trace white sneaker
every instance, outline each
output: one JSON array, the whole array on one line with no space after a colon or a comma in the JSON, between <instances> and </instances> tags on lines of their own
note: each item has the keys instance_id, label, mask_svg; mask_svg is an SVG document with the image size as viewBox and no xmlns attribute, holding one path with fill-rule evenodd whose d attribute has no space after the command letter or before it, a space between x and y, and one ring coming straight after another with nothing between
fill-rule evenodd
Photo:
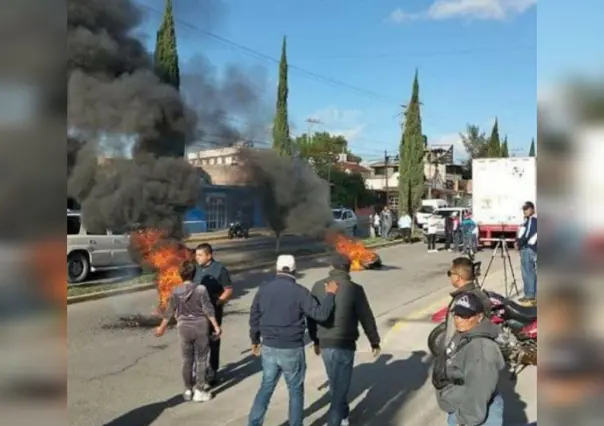
<instances>
[{"instance_id":1,"label":"white sneaker","mask_svg":"<svg viewBox=\"0 0 604 426\"><path fill-rule=\"evenodd\" d=\"M195 389L192 400L195 402L207 402L211 400L213 395L209 392L205 391L201 391L197 389Z\"/></svg>"},{"instance_id":2,"label":"white sneaker","mask_svg":"<svg viewBox=\"0 0 604 426\"><path fill-rule=\"evenodd\" d=\"M343 419L341 423L341 426L349 426L350 424L350 422L348 418L344 419Z\"/></svg>"},{"instance_id":3,"label":"white sneaker","mask_svg":"<svg viewBox=\"0 0 604 426\"><path fill-rule=\"evenodd\" d=\"M183 397L185 401L191 401L193 395L193 391L190 389L186 389L184 393L183 392Z\"/></svg>"}]
</instances>

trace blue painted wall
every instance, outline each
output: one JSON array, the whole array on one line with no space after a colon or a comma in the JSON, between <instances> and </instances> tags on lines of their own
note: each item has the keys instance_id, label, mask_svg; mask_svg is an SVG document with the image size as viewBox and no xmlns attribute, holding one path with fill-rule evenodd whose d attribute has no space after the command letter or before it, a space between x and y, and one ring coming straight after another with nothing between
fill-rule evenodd
<instances>
[{"instance_id":1,"label":"blue painted wall","mask_svg":"<svg viewBox=\"0 0 604 426\"><path fill-rule=\"evenodd\" d=\"M185 232L190 233L198 233L225 229L230 223L235 221L238 212L241 211L245 222L251 227L265 227L261 202L258 192L254 187L204 185L201 191L199 205L187 213L185 217Z\"/></svg>"}]
</instances>

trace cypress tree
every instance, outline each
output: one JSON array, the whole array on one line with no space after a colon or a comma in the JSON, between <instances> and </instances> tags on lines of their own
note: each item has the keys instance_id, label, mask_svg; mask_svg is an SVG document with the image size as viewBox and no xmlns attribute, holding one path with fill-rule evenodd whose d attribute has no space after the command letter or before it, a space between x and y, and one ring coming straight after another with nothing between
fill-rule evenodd
<instances>
[{"instance_id":1,"label":"cypress tree","mask_svg":"<svg viewBox=\"0 0 604 426\"><path fill-rule=\"evenodd\" d=\"M504 138L503 145L502 143L501 150L501 157L504 158L508 158L509 156L509 149L508 145L507 134Z\"/></svg>"},{"instance_id":2,"label":"cypress tree","mask_svg":"<svg viewBox=\"0 0 604 426\"><path fill-rule=\"evenodd\" d=\"M292 142L290 137L288 117L288 109L287 105L288 93L288 83L287 79L288 73L288 69L286 47L286 37L283 37L281 57L279 67L279 79L276 106L276 113L274 119L272 132L273 138L273 147L281 156L293 156Z\"/></svg>"},{"instance_id":3,"label":"cypress tree","mask_svg":"<svg viewBox=\"0 0 604 426\"><path fill-rule=\"evenodd\" d=\"M536 149L534 137L531 142L530 148L529 151L529 157L535 157L536 155Z\"/></svg>"},{"instance_id":4,"label":"cypress tree","mask_svg":"<svg viewBox=\"0 0 604 426\"><path fill-rule=\"evenodd\" d=\"M400 160L399 167L399 214L406 212L412 216L419 207L425 191L424 159L425 153L425 141L422 129L420 108L419 87L418 72L416 69L412 90L411 98L404 114L404 125L399 150L399 156Z\"/></svg>"},{"instance_id":5,"label":"cypress tree","mask_svg":"<svg viewBox=\"0 0 604 426\"><path fill-rule=\"evenodd\" d=\"M180 73L179 69L175 27L173 13L172 0L166 0L165 8L162 22L157 34L154 58L154 66L155 72L158 77L163 83L171 85L178 90L180 86Z\"/></svg>"},{"instance_id":6,"label":"cypress tree","mask_svg":"<svg viewBox=\"0 0 604 426\"><path fill-rule=\"evenodd\" d=\"M492 130L488 145L487 156L489 158L496 158L501 157L501 144L499 135L498 124L498 120L496 119Z\"/></svg>"}]
</instances>

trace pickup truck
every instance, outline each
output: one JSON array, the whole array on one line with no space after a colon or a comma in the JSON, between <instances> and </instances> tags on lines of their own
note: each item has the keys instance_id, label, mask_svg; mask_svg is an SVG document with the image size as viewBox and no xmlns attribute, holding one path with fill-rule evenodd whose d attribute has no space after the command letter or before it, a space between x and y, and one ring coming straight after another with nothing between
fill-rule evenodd
<instances>
[{"instance_id":1,"label":"pickup truck","mask_svg":"<svg viewBox=\"0 0 604 426\"><path fill-rule=\"evenodd\" d=\"M437 230L436 237L437 235L437 241L444 241L445 237L445 218L450 216L452 213L457 212L459 217L463 217L464 214L470 210L464 207L447 207L434 210L432 214L428 219L428 221L423 227L424 240L427 244L427 237L428 223L436 222Z\"/></svg>"},{"instance_id":2,"label":"pickup truck","mask_svg":"<svg viewBox=\"0 0 604 426\"><path fill-rule=\"evenodd\" d=\"M86 280L92 272L136 266L131 258L129 250L129 235L119 234L108 231L102 233L87 231L82 222L80 212L67 211L67 283L80 283Z\"/></svg>"}]
</instances>

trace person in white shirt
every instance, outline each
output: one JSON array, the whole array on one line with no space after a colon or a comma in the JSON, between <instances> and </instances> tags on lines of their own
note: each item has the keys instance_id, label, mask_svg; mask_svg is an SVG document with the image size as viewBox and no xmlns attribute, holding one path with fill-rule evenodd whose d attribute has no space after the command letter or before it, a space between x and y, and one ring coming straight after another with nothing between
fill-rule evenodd
<instances>
[{"instance_id":1,"label":"person in white shirt","mask_svg":"<svg viewBox=\"0 0 604 426\"><path fill-rule=\"evenodd\" d=\"M373 226L375 231L375 235L377 236L381 236L380 232L381 226L381 221L380 216L376 211L373 216Z\"/></svg>"},{"instance_id":2,"label":"person in white shirt","mask_svg":"<svg viewBox=\"0 0 604 426\"><path fill-rule=\"evenodd\" d=\"M405 213L400 216L398 220L398 224L399 232L402 238L405 242L410 243L411 241L411 235L412 219L408 213Z\"/></svg>"}]
</instances>

